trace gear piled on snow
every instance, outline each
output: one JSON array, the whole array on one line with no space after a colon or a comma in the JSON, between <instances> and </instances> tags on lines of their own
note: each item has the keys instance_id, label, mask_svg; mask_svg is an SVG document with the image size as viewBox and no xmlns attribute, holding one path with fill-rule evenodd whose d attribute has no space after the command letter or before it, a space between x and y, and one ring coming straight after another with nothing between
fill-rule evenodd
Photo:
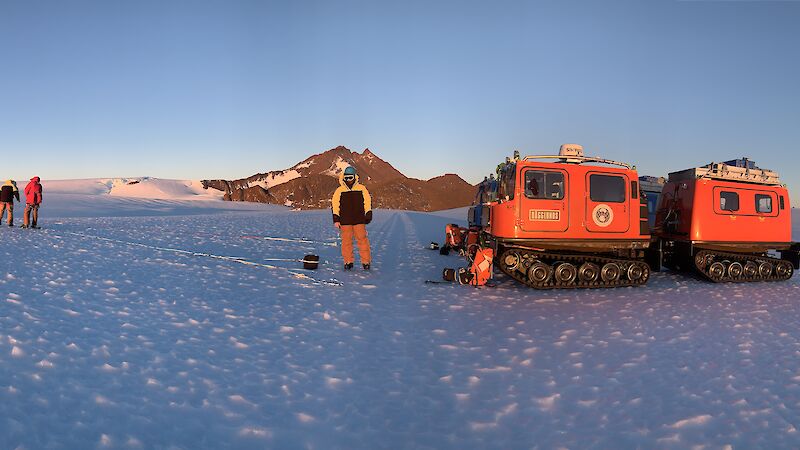
<instances>
[{"instance_id":1,"label":"gear piled on snow","mask_svg":"<svg viewBox=\"0 0 800 450\"><path fill-rule=\"evenodd\" d=\"M456 269L448 268L444 268L442 276L445 281L456 282L463 285L480 286L486 285L492 277L494 252L492 248L476 248L474 253L471 257L471 263L469 267Z\"/></svg>"},{"instance_id":2,"label":"gear piled on snow","mask_svg":"<svg viewBox=\"0 0 800 450\"><path fill-rule=\"evenodd\" d=\"M464 241L463 237L464 229L460 227L456 224L447 224L446 227L446 245L452 249L461 249Z\"/></svg>"},{"instance_id":3,"label":"gear piled on snow","mask_svg":"<svg viewBox=\"0 0 800 450\"><path fill-rule=\"evenodd\" d=\"M461 256L465 255L468 249L469 245L478 243L478 236L476 230L462 227L456 224L447 224L445 228L445 237L444 244L439 249L440 254L447 255L452 251L457 251ZM432 250L435 243L431 243Z\"/></svg>"}]
</instances>

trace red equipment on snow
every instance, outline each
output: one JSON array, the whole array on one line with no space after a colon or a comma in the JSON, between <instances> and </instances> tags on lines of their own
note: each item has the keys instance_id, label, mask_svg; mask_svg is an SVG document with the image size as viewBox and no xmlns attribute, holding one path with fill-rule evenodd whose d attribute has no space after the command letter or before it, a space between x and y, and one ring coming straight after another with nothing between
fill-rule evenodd
<instances>
[{"instance_id":1,"label":"red equipment on snow","mask_svg":"<svg viewBox=\"0 0 800 450\"><path fill-rule=\"evenodd\" d=\"M447 224L446 227L445 245L453 249L458 249L462 247L464 242L464 233L466 230L456 224Z\"/></svg>"},{"instance_id":2,"label":"red equipment on snow","mask_svg":"<svg viewBox=\"0 0 800 450\"><path fill-rule=\"evenodd\" d=\"M473 276L469 284L476 286L484 286L492 276L494 252L492 248L478 248L474 257L470 271Z\"/></svg>"},{"instance_id":3,"label":"red equipment on snow","mask_svg":"<svg viewBox=\"0 0 800 450\"><path fill-rule=\"evenodd\" d=\"M492 278L494 252L492 248L481 248L477 247L473 258L469 268L461 268L457 269L447 268L443 270L443 279L447 281L455 281L462 285L483 286Z\"/></svg>"}]
</instances>

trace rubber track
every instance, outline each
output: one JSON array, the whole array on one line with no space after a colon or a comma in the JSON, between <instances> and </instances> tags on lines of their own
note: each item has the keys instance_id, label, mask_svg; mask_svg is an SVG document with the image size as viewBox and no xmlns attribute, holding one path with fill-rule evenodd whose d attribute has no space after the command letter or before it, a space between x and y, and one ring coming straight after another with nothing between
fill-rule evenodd
<instances>
[{"instance_id":1,"label":"rubber track","mask_svg":"<svg viewBox=\"0 0 800 450\"><path fill-rule=\"evenodd\" d=\"M787 276L780 276L776 275L776 270L777 264L784 260L768 256L758 256L746 254L729 253L707 250L701 250L693 257L695 270L709 280L716 283L732 282L739 283L743 282L780 281L784 281L791 278L794 270L790 263ZM720 278L714 278L708 272L709 264L704 268L697 266L698 257L707 254L714 255L714 262L719 261L739 262L744 266L746 262L751 261L757 264L764 262L769 262L774 266L770 277L763 277L758 274L752 277L746 277L743 273L740 277L734 278L727 275L727 266L725 276Z\"/></svg>"},{"instance_id":2,"label":"rubber track","mask_svg":"<svg viewBox=\"0 0 800 450\"><path fill-rule=\"evenodd\" d=\"M497 261L498 267L507 275L519 282L536 289L569 289L582 288L586 289L599 288L608 288L644 285L649 278L650 272L649 266L645 262L628 259L620 259L578 254L566 254L541 252L519 247L510 247L503 251ZM596 263L602 270L603 265L609 263L615 263L619 265L621 272L619 279L612 282L605 282L601 279L599 273L597 280L592 282L581 281L577 276L573 282L568 284L561 284L554 281L554 273L547 282L540 284L530 282L527 276L527 268L537 260L549 264L555 272L555 262L568 262L574 264L578 270L584 262ZM521 264L525 271L524 273L516 269L512 270L505 264L505 256L511 252L515 252L521 256L523 260ZM633 264L641 265L643 272L642 277L636 281L626 279L627 270Z\"/></svg>"}]
</instances>

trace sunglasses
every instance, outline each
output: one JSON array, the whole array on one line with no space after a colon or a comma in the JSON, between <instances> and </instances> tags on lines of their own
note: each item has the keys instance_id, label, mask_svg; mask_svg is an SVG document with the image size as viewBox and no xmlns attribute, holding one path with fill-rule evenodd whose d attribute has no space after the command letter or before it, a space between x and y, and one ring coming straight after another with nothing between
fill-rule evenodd
<instances>
[{"instance_id":1,"label":"sunglasses","mask_svg":"<svg viewBox=\"0 0 800 450\"><path fill-rule=\"evenodd\" d=\"M346 175L342 178L346 181L353 181L355 178L355 176L353 175Z\"/></svg>"}]
</instances>

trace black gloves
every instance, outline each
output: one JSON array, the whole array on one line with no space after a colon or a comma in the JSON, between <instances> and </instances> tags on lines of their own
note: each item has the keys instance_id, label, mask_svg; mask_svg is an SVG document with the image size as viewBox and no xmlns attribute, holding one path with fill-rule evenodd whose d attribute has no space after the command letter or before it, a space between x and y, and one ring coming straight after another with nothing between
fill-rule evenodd
<instances>
[{"instance_id":1,"label":"black gloves","mask_svg":"<svg viewBox=\"0 0 800 450\"><path fill-rule=\"evenodd\" d=\"M367 212L365 216L365 224L367 224L371 223L373 215L371 210Z\"/></svg>"}]
</instances>

